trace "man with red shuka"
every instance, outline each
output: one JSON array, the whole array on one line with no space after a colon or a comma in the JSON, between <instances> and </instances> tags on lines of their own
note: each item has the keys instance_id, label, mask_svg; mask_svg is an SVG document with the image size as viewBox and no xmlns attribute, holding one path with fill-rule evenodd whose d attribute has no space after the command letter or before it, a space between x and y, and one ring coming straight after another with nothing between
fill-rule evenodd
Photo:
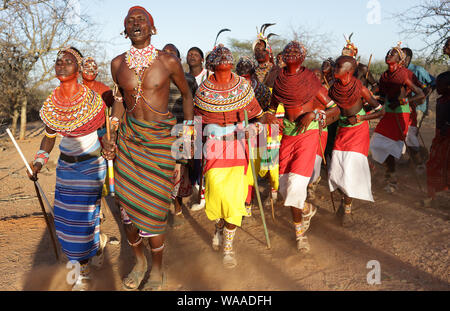
<instances>
[{"instance_id":1,"label":"man with red shuka","mask_svg":"<svg viewBox=\"0 0 450 311\"><path fill-rule=\"evenodd\" d=\"M205 186L206 214L209 219L216 222L215 232L212 242L213 249L218 251L223 241L223 263L225 268L234 268L237 264L232 244L235 236L237 226L241 226L242 217L246 215L245 203L248 192L249 165L248 146L244 133L243 121L245 121L245 111L248 111L248 119L257 119L264 124L280 124L275 116L263 112L256 99L252 87L245 79L230 71L233 67L233 57L230 50L219 44L210 54L211 65L214 73L205 80L198 88L194 99L195 109L195 114L202 117L202 122L205 126L204 133L207 138L204 148L206 160L204 166Z\"/></svg>"},{"instance_id":2,"label":"man with red shuka","mask_svg":"<svg viewBox=\"0 0 450 311\"><path fill-rule=\"evenodd\" d=\"M383 108L376 100L367 88L363 86L362 82L353 75L357 67L357 62L352 56L340 56L336 61L335 76L336 80L329 92L329 96L336 102L341 112L331 162L329 169L328 180L331 193L338 189L343 195L338 213L344 227L349 227L354 223L351 211L352 199L355 198L374 202L371 190L371 176L367 158L370 141L369 125L367 120L378 118L384 114ZM372 108L367 114L363 108L363 100L367 101Z\"/></svg>"},{"instance_id":3,"label":"man with red shuka","mask_svg":"<svg viewBox=\"0 0 450 311\"><path fill-rule=\"evenodd\" d=\"M176 118L168 111L168 105L170 82L173 81L180 91L183 99L184 123L186 128L193 127L193 107L192 96L180 62L176 56L156 49L151 43L151 36L157 34L152 17L144 7L135 6L130 9L124 21L125 35L131 39L132 46L129 51L114 58L111 63L111 72L117 90L111 116L111 140L104 139L104 156L108 159L114 159L117 149L117 158L115 162L115 177L116 193L120 206L127 239L137 259L135 267L123 281L124 290L134 290L139 287L148 270L147 261L142 242L143 238L149 238L152 256L152 264L150 276L143 289L148 290L160 290L164 282L164 274L162 270L162 263L165 235L173 185L173 173L175 165L175 159L172 154L172 147L176 137L171 135L172 128L176 123Z\"/></svg>"},{"instance_id":4,"label":"man with red shuka","mask_svg":"<svg viewBox=\"0 0 450 311\"><path fill-rule=\"evenodd\" d=\"M92 57L85 57L82 62L82 72L83 84L100 95L104 101L107 107L112 107L114 100L112 92L110 88L100 81L96 81L98 74L98 65Z\"/></svg>"},{"instance_id":5,"label":"man with red shuka","mask_svg":"<svg viewBox=\"0 0 450 311\"><path fill-rule=\"evenodd\" d=\"M276 24L263 24L257 38L253 43L252 47L256 61L259 63L256 69L255 69L258 80L263 83L272 90L274 82L280 68L274 64L273 54L271 46L269 44L269 38L275 34L270 34L266 37L264 33L267 28Z\"/></svg>"},{"instance_id":6,"label":"man with red shuka","mask_svg":"<svg viewBox=\"0 0 450 311\"><path fill-rule=\"evenodd\" d=\"M306 50L302 44L296 41L292 41L283 49L283 59L286 65L280 72L275 81L269 111L274 114L279 104L283 104L285 111L285 117L283 121L283 137L281 141L279 158L280 174L280 187L279 191L285 200L284 205L291 208L294 224L298 250L308 252L310 248L305 232L308 230L311 218L315 215L316 209L312 204L305 202L307 195L307 187L313 171L316 155L320 142L320 132L327 124L336 121L339 115L339 107L328 97L326 88L323 87L313 72L301 65L306 57Z\"/></svg>"},{"instance_id":7,"label":"man with red shuka","mask_svg":"<svg viewBox=\"0 0 450 311\"><path fill-rule=\"evenodd\" d=\"M399 159L404 152L406 147L404 142L409 126L410 111L409 102L422 100L425 96L420 86L415 84L412 72L403 66L406 54L401 50L400 44L388 51L385 59L388 69L382 74L379 84L379 92L380 100L384 102L385 114L379 122L371 139L370 148L373 160L381 164L385 163L387 167L385 175L385 189L388 193L392 193L398 189L395 173L395 158ZM415 93L415 97L407 98L411 91Z\"/></svg>"}]
</instances>

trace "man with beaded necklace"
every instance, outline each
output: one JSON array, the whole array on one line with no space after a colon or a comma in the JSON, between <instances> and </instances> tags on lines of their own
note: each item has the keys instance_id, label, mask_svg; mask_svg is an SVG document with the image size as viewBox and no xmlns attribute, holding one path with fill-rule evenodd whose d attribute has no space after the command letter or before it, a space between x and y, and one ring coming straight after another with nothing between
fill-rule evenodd
<instances>
[{"instance_id":1,"label":"man with beaded necklace","mask_svg":"<svg viewBox=\"0 0 450 311\"><path fill-rule=\"evenodd\" d=\"M181 64L173 55L156 49L151 43L151 38L156 32L152 17L144 7L135 6L130 9L124 21L125 36L130 38L132 43L130 50L114 58L111 63L111 72L115 85L115 100L110 118L112 132L110 141L104 141L103 155L108 159L114 158L117 148L117 158L115 162L116 192L120 206L127 239L132 248L137 260L135 267L123 281L124 290L134 290L139 287L147 271L147 263L142 242L142 237L148 237L152 255L152 266L150 276L143 290L160 290L164 281L164 274L162 270L162 257L167 219L173 185L172 176L176 161L171 154L171 146L175 140L171 135L171 130L177 120L168 110L169 85L172 80L182 93L185 124L191 126L193 118L193 109L192 96L185 78Z\"/></svg>"}]
</instances>

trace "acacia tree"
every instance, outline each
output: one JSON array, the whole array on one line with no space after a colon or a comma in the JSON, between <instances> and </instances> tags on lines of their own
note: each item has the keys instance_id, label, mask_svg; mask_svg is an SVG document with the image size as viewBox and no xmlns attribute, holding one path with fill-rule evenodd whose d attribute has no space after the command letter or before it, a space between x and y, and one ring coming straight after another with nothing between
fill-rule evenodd
<instances>
[{"instance_id":1,"label":"acacia tree","mask_svg":"<svg viewBox=\"0 0 450 311\"><path fill-rule=\"evenodd\" d=\"M20 110L21 121L19 139L25 139L27 103L27 96L54 78L54 61L57 51L68 45L85 46L92 44L92 28L87 16L74 16L73 1L63 0L12 0L5 1L0 9L0 48L2 62L8 62L11 66L3 68L0 72L3 84L0 88L8 90L9 98L3 101L3 106L8 106L9 115L12 119L12 129L16 127L15 123ZM15 83L8 83L12 78L17 79Z\"/></svg>"},{"instance_id":2,"label":"acacia tree","mask_svg":"<svg viewBox=\"0 0 450 311\"><path fill-rule=\"evenodd\" d=\"M399 20L402 27L402 32L408 35L409 38L418 37L423 41L423 46L416 50L420 53L425 54L427 62L437 62L445 60L442 51L443 45L450 34L450 0L426 0L422 3L407 9L405 11L395 15L395 18Z\"/></svg>"}]
</instances>

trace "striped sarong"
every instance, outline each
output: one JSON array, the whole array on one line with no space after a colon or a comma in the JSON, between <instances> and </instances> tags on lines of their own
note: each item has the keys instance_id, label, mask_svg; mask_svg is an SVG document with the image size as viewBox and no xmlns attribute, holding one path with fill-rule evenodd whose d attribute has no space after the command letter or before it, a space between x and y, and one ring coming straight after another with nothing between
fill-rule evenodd
<instances>
[{"instance_id":1,"label":"striped sarong","mask_svg":"<svg viewBox=\"0 0 450 311\"><path fill-rule=\"evenodd\" d=\"M163 121L153 121L149 122L137 120L127 114L119 129L118 142L118 154L115 164L115 183L117 197L121 206L125 211L132 223L140 230L152 234L164 234L166 228L168 212L171 200L171 194L173 187L173 173L175 165L175 160L171 154L171 146L177 137L171 135L171 129L176 123L176 117L169 118Z\"/></svg>"},{"instance_id":2,"label":"striped sarong","mask_svg":"<svg viewBox=\"0 0 450 311\"><path fill-rule=\"evenodd\" d=\"M56 180L54 210L54 218L56 233L62 248L69 260L85 260L95 255L99 247L100 217L99 217L102 188L106 174L106 161L101 157L100 157L76 163L69 163L59 159L56 171ZM87 147L84 152L78 153L81 155L88 153L101 147L96 133L88 135L93 144L88 142ZM61 151L67 154L69 150L65 150L62 142L60 147ZM76 142L82 142L83 138L76 137ZM66 137L62 140L70 140Z\"/></svg>"}]
</instances>

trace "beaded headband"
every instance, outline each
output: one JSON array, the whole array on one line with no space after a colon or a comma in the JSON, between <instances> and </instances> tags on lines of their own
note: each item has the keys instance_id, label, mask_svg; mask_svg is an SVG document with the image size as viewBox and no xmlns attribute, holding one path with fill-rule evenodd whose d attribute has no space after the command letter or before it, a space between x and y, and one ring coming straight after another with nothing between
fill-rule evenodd
<instances>
[{"instance_id":1,"label":"beaded headband","mask_svg":"<svg viewBox=\"0 0 450 311\"><path fill-rule=\"evenodd\" d=\"M82 66L82 57L79 52L76 51L70 47L65 47L67 48L62 48L58 53L58 58L62 53L66 52L71 54L76 58L79 70L81 70Z\"/></svg>"},{"instance_id":2,"label":"beaded headband","mask_svg":"<svg viewBox=\"0 0 450 311\"><path fill-rule=\"evenodd\" d=\"M392 48L391 51L393 50L397 51L398 54L400 58L400 64L404 63L404 62L406 58L406 53L401 49L401 45L402 43L400 40L397 45L397 46Z\"/></svg>"}]
</instances>

